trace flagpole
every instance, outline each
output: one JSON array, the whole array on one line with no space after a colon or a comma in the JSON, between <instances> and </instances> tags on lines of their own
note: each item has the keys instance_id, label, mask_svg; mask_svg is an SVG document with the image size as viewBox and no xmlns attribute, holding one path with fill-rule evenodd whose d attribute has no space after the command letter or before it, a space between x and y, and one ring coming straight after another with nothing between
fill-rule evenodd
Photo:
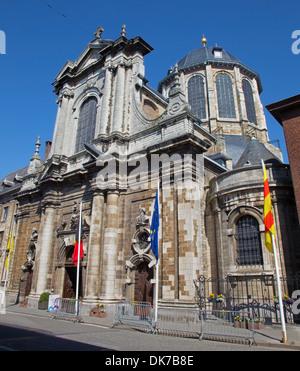
<instances>
[{"instance_id":1,"label":"flagpole","mask_svg":"<svg viewBox=\"0 0 300 371\"><path fill-rule=\"evenodd\" d=\"M79 223L79 230L78 239L79 241L77 261L77 269L76 288L76 312L78 315L78 311L79 305L78 307L79 291L79 286L80 282L79 281L80 263L80 259L81 243L81 228L82 210L82 201L80 204Z\"/></svg>"},{"instance_id":2,"label":"flagpole","mask_svg":"<svg viewBox=\"0 0 300 371\"><path fill-rule=\"evenodd\" d=\"M7 283L8 279L10 265L11 255L11 251L13 247L14 241L14 236L16 221L15 212L13 215L13 225L11 233L9 240L9 249L8 254L7 269L5 273L5 280L3 293L2 298L1 308L2 306L3 308L5 296L7 287Z\"/></svg>"},{"instance_id":3,"label":"flagpole","mask_svg":"<svg viewBox=\"0 0 300 371\"><path fill-rule=\"evenodd\" d=\"M288 342L287 338L285 321L283 305L282 299L281 286L279 274L276 245L275 240L273 234L272 235L271 233L274 258L275 267L276 277L278 292L278 298L279 302L280 314L282 329L282 340L283 344Z\"/></svg>"},{"instance_id":4,"label":"flagpole","mask_svg":"<svg viewBox=\"0 0 300 371\"><path fill-rule=\"evenodd\" d=\"M157 257L156 268L156 282L155 299L155 318L154 316L155 324L155 328L156 328L158 316L158 283L159 265L159 260ZM158 202L158 206L159 204L159 195L160 197L159 188L159 182L158 180L157 192ZM159 254L159 249L158 252Z\"/></svg>"},{"instance_id":5,"label":"flagpole","mask_svg":"<svg viewBox=\"0 0 300 371\"><path fill-rule=\"evenodd\" d=\"M282 326L282 340L283 344L288 342L287 338L285 321L283 305L282 299L281 286L279 272L277 256L276 244L275 239L274 232L275 234L275 229L272 230L274 231L269 230L271 237L273 251L274 259L275 271L277 284L278 292L278 297L280 313L281 324ZM265 165L263 159L261 161L264 175L264 179L266 176L267 186L268 182L267 177L265 173ZM274 225L273 214L272 216L272 211L271 198L270 201L270 210L272 217L272 222ZM265 207L265 196L266 198L265 191L265 184L264 185L264 209ZM265 214L265 209L264 212L264 218L266 217ZM270 193L269 192L268 197L270 197ZM265 219L264 222L265 224Z\"/></svg>"}]
</instances>

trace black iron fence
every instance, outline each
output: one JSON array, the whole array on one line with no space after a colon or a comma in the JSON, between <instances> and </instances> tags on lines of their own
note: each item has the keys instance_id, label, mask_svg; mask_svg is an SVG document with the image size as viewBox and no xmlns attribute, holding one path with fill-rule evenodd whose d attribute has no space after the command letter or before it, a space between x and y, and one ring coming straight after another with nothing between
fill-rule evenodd
<instances>
[{"instance_id":1,"label":"black iron fence","mask_svg":"<svg viewBox=\"0 0 300 371\"><path fill-rule=\"evenodd\" d=\"M262 274L258 275L229 275L224 278L207 278L202 275L194 282L198 294L197 297L200 309L206 310L209 309L221 309L235 311L247 311L251 313L253 317L262 321L266 324L271 324L276 322L280 322L280 316L276 278L274 275ZM300 315L295 312L291 296L296 290L300 290L300 272L292 277L281 277L281 285L286 323L300 323Z\"/></svg>"}]
</instances>

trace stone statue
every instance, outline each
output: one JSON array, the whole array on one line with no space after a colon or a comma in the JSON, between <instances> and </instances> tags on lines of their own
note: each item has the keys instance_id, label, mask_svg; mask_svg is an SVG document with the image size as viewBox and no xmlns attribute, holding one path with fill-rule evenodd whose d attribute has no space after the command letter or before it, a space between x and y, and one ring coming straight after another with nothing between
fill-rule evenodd
<instances>
[{"instance_id":1,"label":"stone statue","mask_svg":"<svg viewBox=\"0 0 300 371\"><path fill-rule=\"evenodd\" d=\"M137 222L136 224L137 228L142 227L148 226L149 224L149 218L146 214L146 212L145 208L140 208L140 213L138 217L137 218Z\"/></svg>"},{"instance_id":2,"label":"stone statue","mask_svg":"<svg viewBox=\"0 0 300 371\"><path fill-rule=\"evenodd\" d=\"M76 203L75 202L73 209L73 213L71 217L70 225L70 229L73 230L77 229L78 225L79 217L79 213L77 209Z\"/></svg>"},{"instance_id":3,"label":"stone statue","mask_svg":"<svg viewBox=\"0 0 300 371\"><path fill-rule=\"evenodd\" d=\"M27 272L31 270L34 264L36 247L36 243L38 238L37 228L33 228L32 233L30 239L29 245L27 250L26 257L27 259L25 263L23 264L22 269L23 272Z\"/></svg>"}]
</instances>

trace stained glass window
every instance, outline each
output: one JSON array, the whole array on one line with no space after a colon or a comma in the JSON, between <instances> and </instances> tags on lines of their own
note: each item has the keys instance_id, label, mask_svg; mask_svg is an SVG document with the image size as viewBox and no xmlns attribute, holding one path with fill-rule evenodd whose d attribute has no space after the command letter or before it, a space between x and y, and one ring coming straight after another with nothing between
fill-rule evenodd
<instances>
[{"instance_id":1,"label":"stained glass window","mask_svg":"<svg viewBox=\"0 0 300 371\"><path fill-rule=\"evenodd\" d=\"M84 149L84 143L90 144L94 138L95 132L96 119L97 111L97 97L91 97L86 99L82 105L80 110L76 140L75 149L75 153L80 151Z\"/></svg>"},{"instance_id":2,"label":"stained glass window","mask_svg":"<svg viewBox=\"0 0 300 371\"><path fill-rule=\"evenodd\" d=\"M236 116L234 100L232 82L231 78L228 74L224 73L219 73L216 78L216 84L217 94L218 106L219 118L235 118Z\"/></svg>"},{"instance_id":3,"label":"stained glass window","mask_svg":"<svg viewBox=\"0 0 300 371\"><path fill-rule=\"evenodd\" d=\"M236 232L235 234L237 250L237 261L238 265L263 265L261 242L259 228L259 223L255 218L250 215L246 215L238 219L236 226Z\"/></svg>"},{"instance_id":4,"label":"stained glass window","mask_svg":"<svg viewBox=\"0 0 300 371\"><path fill-rule=\"evenodd\" d=\"M255 107L253 96L252 88L250 82L243 78L242 85L245 101L246 109L248 121L252 123L257 124L257 121Z\"/></svg>"},{"instance_id":5,"label":"stained glass window","mask_svg":"<svg viewBox=\"0 0 300 371\"><path fill-rule=\"evenodd\" d=\"M207 117L206 112L206 103L204 85L204 80L203 76L199 75L194 75L196 76L191 77L188 82L188 101L191 107L191 110L192 114L200 118L200 119L204 119Z\"/></svg>"}]
</instances>

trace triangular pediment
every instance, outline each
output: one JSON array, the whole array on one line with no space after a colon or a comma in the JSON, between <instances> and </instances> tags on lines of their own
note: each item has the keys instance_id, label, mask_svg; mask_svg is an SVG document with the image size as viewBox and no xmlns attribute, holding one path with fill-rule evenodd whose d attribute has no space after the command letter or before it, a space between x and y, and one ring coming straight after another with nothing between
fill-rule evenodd
<instances>
[{"instance_id":1,"label":"triangular pediment","mask_svg":"<svg viewBox=\"0 0 300 371\"><path fill-rule=\"evenodd\" d=\"M84 51L81 54L74 62L68 61L57 75L55 80L58 81L62 79L66 76L72 76L80 74L80 73L99 62L103 57L99 53L102 49L106 47L110 42L110 40L104 40L97 43L92 43L88 44Z\"/></svg>"}]
</instances>

